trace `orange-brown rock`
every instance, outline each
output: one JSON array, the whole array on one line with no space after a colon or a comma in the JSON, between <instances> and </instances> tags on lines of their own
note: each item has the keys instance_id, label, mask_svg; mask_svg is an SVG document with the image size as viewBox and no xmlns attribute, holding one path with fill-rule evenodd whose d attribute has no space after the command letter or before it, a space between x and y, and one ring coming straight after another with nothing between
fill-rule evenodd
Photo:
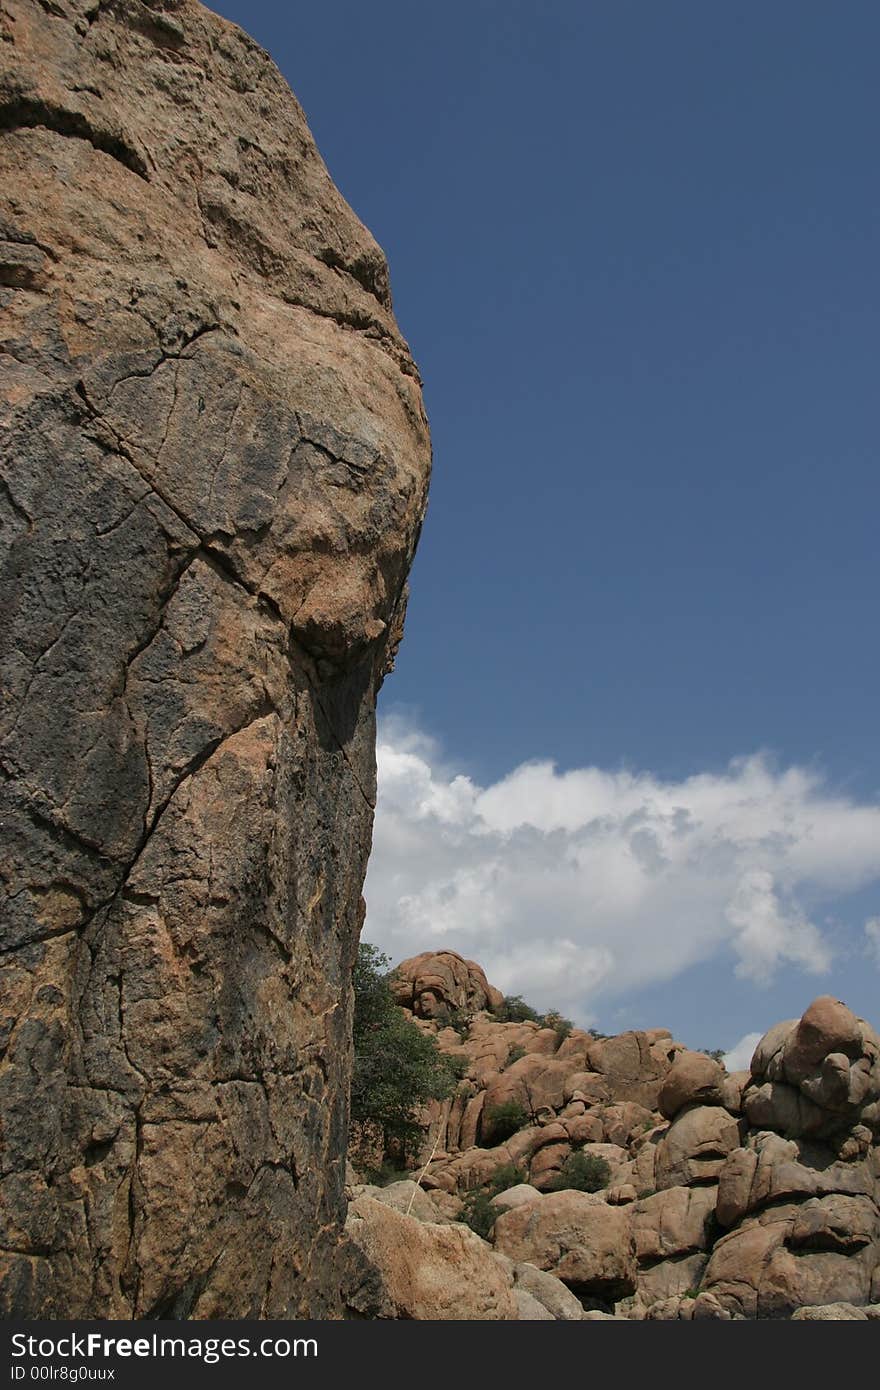
<instances>
[{"instance_id":1,"label":"orange-brown rock","mask_svg":"<svg viewBox=\"0 0 880 1390\"><path fill-rule=\"evenodd\" d=\"M634 1101L650 1110L657 1109L660 1088L670 1068L671 1062L680 1046L664 1036L657 1038L642 1032L630 1032L593 1042L588 1051L588 1065L594 1071L602 1075L614 1099Z\"/></svg>"},{"instance_id":2,"label":"orange-brown rock","mask_svg":"<svg viewBox=\"0 0 880 1390\"><path fill-rule=\"evenodd\" d=\"M696 1104L703 1105L722 1104L722 1088L724 1077L724 1069L717 1061L703 1053L683 1051L676 1056L659 1092L658 1105L661 1114L671 1120L686 1106Z\"/></svg>"},{"instance_id":3,"label":"orange-brown rock","mask_svg":"<svg viewBox=\"0 0 880 1390\"><path fill-rule=\"evenodd\" d=\"M587 1071L575 1071L567 1076L564 1092L564 1099L568 1102L577 1100L588 1106L600 1105L611 1101L612 1093L610 1084L600 1073Z\"/></svg>"},{"instance_id":4,"label":"orange-brown rock","mask_svg":"<svg viewBox=\"0 0 880 1390\"><path fill-rule=\"evenodd\" d=\"M402 962L396 967L392 990L398 1003L422 1018L441 1018L450 1011L476 1012L488 1008L499 1007L503 1001L502 993L489 985L482 967L451 950L436 952L426 952Z\"/></svg>"},{"instance_id":5,"label":"orange-brown rock","mask_svg":"<svg viewBox=\"0 0 880 1390\"><path fill-rule=\"evenodd\" d=\"M721 1107L695 1106L680 1113L658 1144L655 1171L656 1185L658 1189L717 1180L728 1154L740 1144L741 1132L739 1122Z\"/></svg>"},{"instance_id":6,"label":"orange-brown rock","mask_svg":"<svg viewBox=\"0 0 880 1390\"><path fill-rule=\"evenodd\" d=\"M515 1289L525 1289L540 1303L545 1307L554 1319L579 1321L583 1319L583 1308L580 1302L564 1284L554 1276L528 1263L516 1263L514 1267Z\"/></svg>"},{"instance_id":7,"label":"orange-brown rock","mask_svg":"<svg viewBox=\"0 0 880 1390\"><path fill-rule=\"evenodd\" d=\"M577 1146L587 1143L601 1143L606 1135L602 1117L595 1114L585 1113L564 1120L564 1126L570 1143Z\"/></svg>"},{"instance_id":8,"label":"orange-brown rock","mask_svg":"<svg viewBox=\"0 0 880 1390\"><path fill-rule=\"evenodd\" d=\"M542 1194L534 1187L527 1183L520 1183L503 1191L492 1199L492 1204L500 1210L505 1210L528 1204L541 1198Z\"/></svg>"},{"instance_id":9,"label":"orange-brown rock","mask_svg":"<svg viewBox=\"0 0 880 1390\"><path fill-rule=\"evenodd\" d=\"M606 1142L626 1147L642 1134L653 1127L654 1117L648 1109L631 1101L623 1101L602 1107L600 1113L602 1126Z\"/></svg>"},{"instance_id":10,"label":"orange-brown rock","mask_svg":"<svg viewBox=\"0 0 880 1390\"><path fill-rule=\"evenodd\" d=\"M525 1180L493 1200L496 1209L509 1208L495 1222L496 1247L514 1273L541 1264L544 1278L566 1277L588 1302L594 1298L626 1319L678 1320L789 1316L795 1306L823 1306L846 1293L846 1308L869 1308L880 1296L880 1162L877 1145L876 1086L880 1043L873 1029L837 1003L819 1000L798 1020L771 1029L755 1050L751 1071L729 1075L709 1055L685 1051L663 1030L597 1040L584 1033L545 1051L546 1030L532 1024L500 1024L483 1014L459 1034L425 1021L445 1049L468 1057L467 1078L442 1111L447 1152L436 1154L424 1182L460 1193L490 1182L511 1163ZM480 1109L507 1102L518 1104L530 1122L493 1147L455 1152L455 1138L473 1144ZM574 1153L608 1164L607 1184L596 1194L557 1190L564 1165ZM541 1294L532 1275L517 1295L521 1316L535 1318ZM655 1093L666 1119L632 1097L634 1088L648 1100ZM796 1083L785 1070L789 1056L795 1056ZM491 1143L492 1124L481 1119L481 1130ZM610 1254L617 1239L618 1263Z\"/></svg>"},{"instance_id":11,"label":"orange-brown rock","mask_svg":"<svg viewBox=\"0 0 880 1390\"><path fill-rule=\"evenodd\" d=\"M361 1316L423 1320L516 1320L519 1316L511 1280L485 1243L464 1225L432 1225L414 1219L368 1197L360 1197L351 1205L346 1229L365 1259L367 1269L359 1272L359 1280L346 1288L348 1308Z\"/></svg>"},{"instance_id":12,"label":"orange-brown rock","mask_svg":"<svg viewBox=\"0 0 880 1390\"><path fill-rule=\"evenodd\" d=\"M532 1156L529 1166L529 1182L542 1192L552 1187L556 1182L563 1164L571 1152L571 1145L566 1141L542 1147Z\"/></svg>"},{"instance_id":13,"label":"orange-brown rock","mask_svg":"<svg viewBox=\"0 0 880 1390\"><path fill-rule=\"evenodd\" d=\"M530 1053L516 1061L490 1081L486 1089L486 1099L483 1114L483 1129L487 1138L492 1138L493 1112L503 1105L518 1104L529 1117L545 1106L554 1111L562 1109L565 1102L566 1081L570 1073L568 1063L536 1053Z\"/></svg>"},{"instance_id":14,"label":"orange-brown rock","mask_svg":"<svg viewBox=\"0 0 880 1390\"><path fill-rule=\"evenodd\" d=\"M701 1284L721 1305L736 1316L770 1318L789 1317L799 1306L824 1304L838 1300L861 1305L872 1302L877 1265L876 1251L870 1240L849 1251L820 1245L819 1238L812 1249L797 1248L793 1241L795 1215L781 1212L781 1219L773 1219L772 1211L767 1221L745 1225L718 1241L714 1246Z\"/></svg>"},{"instance_id":15,"label":"orange-brown rock","mask_svg":"<svg viewBox=\"0 0 880 1390\"><path fill-rule=\"evenodd\" d=\"M576 1293L612 1300L631 1294L635 1290L636 1269L632 1233L627 1209L610 1206L595 1195L580 1192L562 1191L545 1195L542 1200L504 1212L495 1223L492 1237L496 1248L518 1263L527 1262L554 1274Z\"/></svg>"},{"instance_id":16,"label":"orange-brown rock","mask_svg":"<svg viewBox=\"0 0 880 1390\"><path fill-rule=\"evenodd\" d=\"M829 1054L840 1054L854 1061L860 1054L862 1041L858 1019L845 1005L829 996L820 996L812 1002L785 1042L784 1067L786 1078L794 1084L804 1081Z\"/></svg>"},{"instance_id":17,"label":"orange-brown rock","mask_svg":"<svg viewBox=\"0 0 880 1390\"><path fill-rule=\"evenodd\" d=\"M0 11L0 434L2 563L0 756L7 1034L0 1081L3 1122L0 1311L24 1318L332 1317L340 1313L338 1258L343 1211L351 979L375 796L375 694L401 634L406 579L425 505L430 448L416 370L393 319L384 255L333 186L295 99L265 52L238 29L191 1L5 0Z\"/></svg>"},{"instance_id":18,"label":"orange-brown rock","mask_svg":"<svg viewBox=\"0 0 880 1390\"><path fill-rule=\"evenodd\" d=\"M639 1201L634 1205L631 1218L637 1256L640 1261L651 1262L705 1250L711 1242L709 1223L715 1209L717 1187L671 1187Z\"/></svg>"},{"instance_id":19,"label":"orange-brown rock","mask_svg":"<svg viewBox=\"0 0 880 1390\"><path fill-rule=\"evenodd\" d=\"M856 1017L843 1003L825 995L814 1000L800 1020L774 1026L759 1043L751 1063L752 1084L743 1089L741 1104L752 1125L773 1128L793 1136L815 1134L824 1136L844 1132L858 1121L880 1134L880 1037L866 1021Z\"/></svg>"}]
</instances>

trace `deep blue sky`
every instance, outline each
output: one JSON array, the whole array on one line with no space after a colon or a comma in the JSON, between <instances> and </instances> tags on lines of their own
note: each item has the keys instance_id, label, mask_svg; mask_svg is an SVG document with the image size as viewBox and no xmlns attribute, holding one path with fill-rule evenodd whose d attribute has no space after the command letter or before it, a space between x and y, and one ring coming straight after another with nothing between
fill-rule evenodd
<instances>
[{"instance_id":1,"label":"deep blue sky","mask_svg":"<svg viewBox=\"0 0 880 1390\"><path fill-rule=\"evenodd\" d=\"M217 7L267 47L300 98L332 177L389 254L397 315L421 366L436 452L431 507L414 576L410 627L388 698L413 704L471 766L495 776L526 755L550 755L565 764L628 762L675 774L769 745L785 760L814 760L870 794L878 789L877 389L880 189L876 165L880 9L873 3L581 3L469 0L428 7L385 0L305 6L229 0Z\"/></svg>"},{"instance_id":2,"label":"deep blue sky","mask_svg":"<svg viewBox=\"0 0 880 1390\"><path fill-rule=\"evenodd\" d=\"M381 0L303 6L227 0L215 7L266 46L298 95L334 180L388 253L397 316L421 367L436 453L431 505L413 577L408 633L383 702L409 706L460 764L485 783L527 758L550 757L561 766L647 767L663 778L722 768L732 756L767 748L781 761L819 766L848 795L873 800L880 794L877 541L878 180L876 154L880 9L873 1L707 4L703 1L451 0L432 6Z\"/></svg>"}]
</instances>

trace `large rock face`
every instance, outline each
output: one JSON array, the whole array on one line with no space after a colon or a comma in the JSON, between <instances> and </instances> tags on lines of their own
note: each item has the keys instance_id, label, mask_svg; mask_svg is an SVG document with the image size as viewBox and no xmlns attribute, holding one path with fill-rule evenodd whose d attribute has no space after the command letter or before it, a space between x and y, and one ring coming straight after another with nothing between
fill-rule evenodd
<instances>
[{"instance_id":1,"label":"large rock face","mask_svg":"<svg viewBox=\"0 0 880 1390\"><path fill-rule=\"evenodd\" d=\"M334 188L295 100L265 53L237 29L189 0L4 0L0 14L0 523L2 527L2 862L5 968L0 1087L3 1115L0 1307L5 1317L335 1316L343 1197L351 969L374 812L374 695L400 635L406 580L425 504L430 451L417 374L392 316L384 256Z\"/></svg>"}]
</instances>

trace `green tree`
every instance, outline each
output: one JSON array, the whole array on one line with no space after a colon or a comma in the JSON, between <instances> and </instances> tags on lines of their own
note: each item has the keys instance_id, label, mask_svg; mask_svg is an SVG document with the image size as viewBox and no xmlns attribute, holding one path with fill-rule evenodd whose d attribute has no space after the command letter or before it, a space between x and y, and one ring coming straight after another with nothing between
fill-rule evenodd
<instances>
[{"instance_id":1,"label":"green tree","mask_svg":"<svg viewBox=\"0 0 880 1390\"><path fill-rule=\"evenodd\" d=\"M522 1047L517 1045L511 1048L508 1053L507 1057L501 1070L504 1070L509 1067L522 1058L527 1055L526 1050Z\"/></svg>"},{"instance_id":2,"label":"green tree","mask_svg":"<svg viewBox=\"0 0 880 1390\"><path fill-rule=\"evenodd\" d=\"M495 1017L501 1022L511 1022L540 1021L540 1017L536 1011L523 1000L521 996L505 996L501 1004L494 1011Z\"/></svg>"},{"instance_id":3,"label":"green tree","mask_svg":"<svg viewBox=\"0 0 880 1390\"><path fill-rule=\"evenodd\" d=\"M573 1190L592 1193L599 1191L609 1184L611 1173L610 1167L606 1160L596 1155L572 1152L565 1160L559 1173L551 1182L551 1190Z\"/></svg>"},{"instance_id":4,"label":"green tree","mask_svg":"<svg viewBox=\"0 0 880 1390\"><path fill-rule=\"evenodd\" d=\"M484 1113L481 1126L483 1138L494 1145L502 1143L519 1130L529 1124L530 1117L522 1105L518 1100L512 1099L493 1107L489 1107Z\"/></svg>"},{"instance_id":5,"label":"green tree","mask_svg":"<svg viewBox=\"0 0 880 1390\"><path fill-rule=\"evenodd\" d=\"M562 1016L559 1011L554 1009L548 1012L542 1020L544 1027L551 1028L556 1032L559 1046L571 1034L574 1025L572 1021Z\"/></svg>"},{"instance_id":6,"label":"green tree","mask_svg":"<svg viewBox=\"0 0 880 1390\"><path fill-rule=\"evenodd\" d=\"M492 1228L501 1211L493 1205L493 1198L511 1187L524 1182L524 1175L512 1162L497 1167L485 1186L471 1191L465 1196L462 1207L457 1219L467 1225L484 1239L489 1239Z\"/></svg>"},{"instance_id":7,"label":"green tree","mask_svg":"<svg viewBox=\"0 0 880 1390\"><path fill-rule=\"evenodd\" d=\"M389 960L371 944L361 942L353 975L354 997L353 1039L354 1057L351 1091L351 1117L354 1124L376 1127L381 1133L384 1153L405 1161L408 1152L416 1147L424 1134L416 1116L419 1108L431 1099L444 1099L456 1090L455 1064L440 1052L433 1037L409 1020L395 1002L389 986Z\"/></svg>"},{"instance_id":8,"label":"green tree","mask_svg":"<svg viewBox=\"0 0 880 1390\"><path fill-rule=\"evenodd\" d=\"M492 1196L484 1189L477 1189L467 1193L457 1220L466 1225L485 1240L489 1240L493 1226L500 1212L492 1203Z\"/></svg>"}]
</instances>

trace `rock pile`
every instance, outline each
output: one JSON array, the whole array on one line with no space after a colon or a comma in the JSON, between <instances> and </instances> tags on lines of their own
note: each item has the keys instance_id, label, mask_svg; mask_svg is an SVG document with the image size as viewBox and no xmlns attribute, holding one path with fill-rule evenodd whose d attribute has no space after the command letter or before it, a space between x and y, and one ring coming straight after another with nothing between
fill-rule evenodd
<instances>
[{"instance_id":1,"label":"rock pile","mask_svg":"<svg viewBox=\"0 0 880 1390\"><path fill-rule=\"evenodd\" d=\"M481 1003L466 1022L448 1013L491 998L482 969L446 952L406 962L400 995L435 1036L441 1049L462 1059L465 1076L455 1096L425 1112L427 1168L408 1218L435 1225L454 1221L468 1192L487 1184L502 1167L512 1166L520 1180L492 1199L496 1217L483 1253L506 1273L519 1317L612 1316L637 1319L875 1317L880 1298L880 1042L872 1027L830 996L815 1000L800 1019L772 1027L756 1048L750 1071L731 1075L711 1056L687 1050L662 1029L601 1039L574 1028L565 1036L539 1022L499 1023ZM406 1215L415 1187L406 1182L386 1190L358 1187L348 1228L369 1257L376 1258L378 1243L367 1235L377 1205L392 1202ZM566 1189L562 1169L574 1153L606 1163L605 1184L596 1192ZM455 1316L495 1317L475 1281L475 1312ZM496 1133L514 1110L521 1118L513 1133ZM418 1009L423 987L431 996L429 1008Z\"/></svg>"}]
</instances>

